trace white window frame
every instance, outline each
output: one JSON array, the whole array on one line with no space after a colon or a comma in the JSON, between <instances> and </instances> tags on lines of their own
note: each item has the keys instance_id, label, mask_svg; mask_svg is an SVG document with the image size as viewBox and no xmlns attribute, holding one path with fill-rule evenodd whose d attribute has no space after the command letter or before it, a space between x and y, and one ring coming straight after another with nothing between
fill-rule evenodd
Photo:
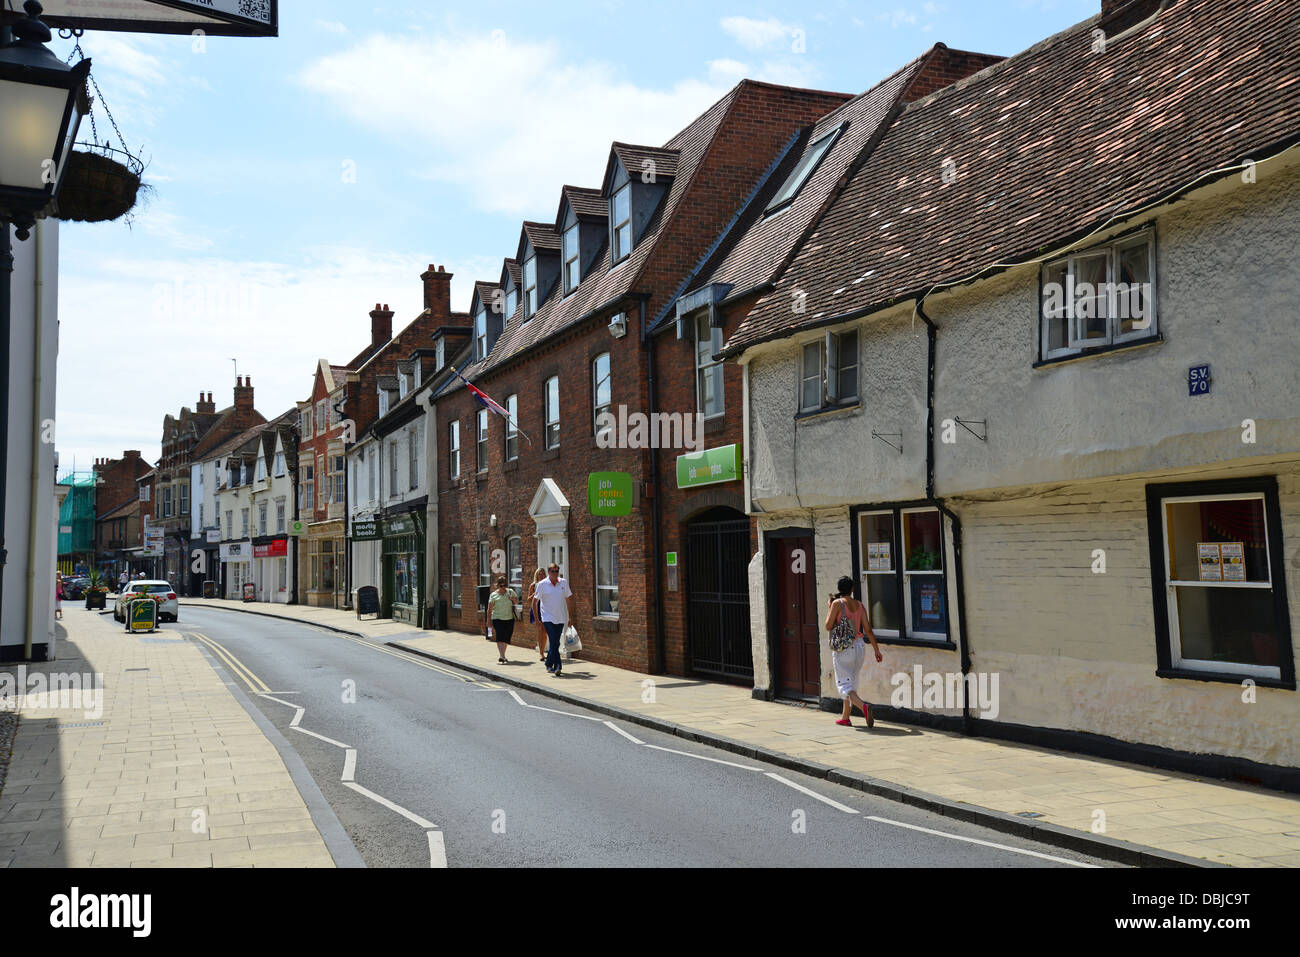
<instances>
[{"instance_id":1,"label":"white window frame","mask_svg":"<svg viewBox=\"0 0 1300 957\"><path fill-rule=\"evenodd\" d=\"M241 538L248 538L250 530L250 508L244 507L240 509L241 517Z\"/></svg>"},{"instance_id":2,"label":"white window frame","mask_svg":"<svg viewBox=\"0 0 1300 957\"><path fill-rule=\"evenodd\" d=\"M460 439L459 420L452 420L449 424L449 439L448 448L449 470L449 478L453 480L458 479L461 473L460 466Z\"/></svg>"},{"instance_id":3,"label":"white window frame","mask_svg":"<svg viewBox=\"0 0 1300 957\"><path fill-rule=\"evenodd\" d=\"M524 291L523 295L524 307L524 322L529 321L538 309L538 285L536 259L535 254L530 256L524 261L523 270Z\"/></svg>"},{"instance_id":4,"label":"white window frame","mask_svg":"<svg viewBox=\"0 0 1300 957\"><path fill-rule=\"evenodd\" d=\"M261 502L258 506L258 534L263 537L268 533L269 503L265 502Z\"/></svg>"},{"instance_id":5,"label":"white window frame","mask_svg":"<svg viewBox=\"0 0 1300 957\"><path fill-rule=\"evenodd\" d=\"M573 224L565 230L562 236L562 255L563 259L562 268L565 296L571 293L577 288L581 281L581 258L580 227L575 217ZM571 239L573 247L571 253L569 247ZM573 275L571 282L570 275L571 266Z\"/></svg>"},{"instance_id":6,"label":"white window frame","mask_svg":"<svg viewBox=\"0 0 1300 957\"><path fill-rule=\"evenodd\" d=\"M488 409L479 409L476 414L476 468L479 475L488 472Z\"/></svg>"},{"instance_id":7,"label":"white window frame","mask_svg":"<svg viewBox=\"0 0 1300 957\"><path fill-rule=\"evenodd\" d=\"M435 343L435 371L441 370L445 364L445 342L444 338L440 336Z\"/></svg>"},{"instance_id":8,"label":"white window frame","mask_svg":"<svg viewBox=\"0 0 1300 957\"><path fill-rule=\"evenodd\" d=\"M602 618L619 619L619 613L617 609L610 611L601 611L601 606L600 596L602 591L612 591L617 597L619 590L617 559L611 576L613 580L611 585L601 585L600 563L601 561L600 538L603 533L611 533L614 539L613 546L617 557L618 538L617 529L613 526L601 526L593 532L593 594L594 606L597 616ZM620 600L615 596L614 601Z\"/></svg>"},{"instance_id":9,"label":"white window frame","mask_svg":"<svg viewBox=\"0 0 1300 957\"><path fill-rule=\"evenodd\" d=\"M519 299L519 291L512 283L506 294L506 319L511 318L518 307Z\"/></svg>"},{"instance_id":10,"label":"white window frame","mask_svg":"<svg viewBox=\"0 0 1300 957\"><path fill-rule=\"evenodd\" d=\"M478 583L479 587L486 585L491 589L492 585L492 573L490 563L490 543L485 540L477 542L478 576Z\"/></svg>"},{"instance_id":11,"label":"white window frame","mask_svg":"<svg viewBox=\"0 0 1300 957\"><path fill-rule=\"evenodd\" d=\"M559 383L559 376L552 376L544 382L544 448L548 450L559 447L560 443ZM554 441L552 441L552 427L554 427ZM554 392L554 399L552 402L552 392Z\"/></svg>"},{"instance_id":12,"label":"white window frame","mask_svg":"<svg viewBox=\"0 0 1300 957\"><path fill-rule=\"evenodd\" d=\"M1182 654L1176 588L1181 587L1201 587L1262 589L1272 592L1274 585L1272 578L1272 542L1269 536L1268 499L1262 491L1159 497L1159 505L1161 518L1166 602L1171 667L1182 670L1238 674L1260 678L1281 679L1281 666L1261 666L1234 662L1184 658ZM1269 576L1266 582L1233 582L1169 579L1168 557L1170 553L1167 504L1224 500L1254 500L1262 503L1265 540L1265 569Z\"/></svg>"},{"instance_id":13,"label":"white window frame","mask_svg":"<svg viewBox=\"0 0 1300 957\"><path fill-rule=\"evenodd\" d=\"M822 399L824 394L825 364L824 342L820 340L803 343L800 349L799 381L799 412L813 412L822 408ZM818 384L817 395L817 403L810 405L805 401L806 385L815 380ZM810 349L816 349L818 365L815 373L810 373L809 369Z\"/></svg>"},{"instance_id":14,"label":"white window frame","mask_svg":"<svg viewBox=\"0 0 1300 957\"><path fill-rule=\"evenodd\" d=\"M951 629L951 610L948 606L947 591L946 550L942 512L932 507L924 506L900 509L896 532L899 546L899 565L903 578L903 606L905 626L909 637L924 640L949 641L949 633L919 631L914 627L912 619L912 605L910 587L911 580L909 576L938 576L944 584L945 615ZM927 512L936 515L938 520L940 568L933 570L907 570L907 559L909 544L907 540L907 515Z\"/></svg>"},{"instance_id":15,"label":"white window frame","mask_svg":"<svg viewBox=\"0 0 1300 957\"><path fill-rule=\"evenodd\" d=\"M397 496L399 487L399 467L398 444L397 439L395 438L389 441L390 470L389 473L389 498L393 498Z\"/></svg>"},{"instance_id":16,"label":"white window frame","mask_svg":"<svg viewBox=\"0 0 1300 957\"><path fill-rule=\"evenodd\" d=\"M278 534L286 532L287 504L284 497L276 499L276 533Z\"/></svg>"},{"instance_id":17,"label":"white window frame","mask_svg":"<svg viewBox=\"0 0 1300 957\"><path fill-rule=\"evenodd\" d=\"M609 352L605 352L598 355L592 360L591 369L592 386L593 434L600 436L602 431L607 432L612 428L608 423L603 431L600 425L600 418L603 413L612 413L612 369L611 356ZM607 400L604 404L600 404L600 394L601 381L599 367L601 360L604 360L606 372L605 376L606 388L608 393Z\"/></svg>"},{"instance_id":18,"label":"white window frame","mask_svg":"<svg viewBox=\"0 0 1300 957\"><path fill-rule=\"evenodd\" d=\"M723 386L723 364L710 358L722 349L722 329L709 324L709 315L705 312L696 317L695 368L697 411L705 415L706 419L719 417L725 414L725 400ZM708 413L705 407L705 383L707 378L713 378L719 408L716 412ZM702 331L708 329L710 351L707 359L702 353L700 340Z\"/></svg>"},{"instance_id":19,"label":"white window frame","mask_svg":"<svg viewBox=\"0 0 1300 957\"><path fill-rule=\"evenodd\" d=\"M487 354L487 313L485 307L480 303L479 307L474 316L474 357L476 361L485 358Z\"/></svg>"},{"instance_id":20,"label":"white window frame","mask_svg":"<svg viewBox=\"0 0 1300 957\"><path fill-rule=\"evenodd\" d=\"M377 472L378 452L378 445L372 445L362 452L367 461L368 495L368 500L372 503L376 501L378 492Z\"/></svg>"},{"instance_id":21,"label":"white window frame","mask_svg":"<svg viewBox=\"0 0 1300 957\"><path fill-rule=\"evenodd\" d=\"M286 459L283 450L275 453L273 468L275 477L283 477L286 473Z\"/></svg>"},{"instance_id":22,"label":"white window frame","mask_svg":"<svg viewBox=\"0 0 1300 957\"><path fill-rule=\"evenodd\" d=\"M462 567L461 544L451 544L449 567L451 593L450 600L450 607L457 609L462 608Z\"/></svg>"},{"instance_id":23,"label":"white window frame","mask_svg":"<svg viewBox=\"0 0 1300 957\"><path fill-rule=\"evenodd\" d=\"M328 432L329 428L329 413L327 399L322 399L317 402L315 419L317 424L317 434L322 435Z\"/></svg>"},{"instance_id":24,"label":"white window frame","mask_svg":"<svg viewBox=\"0 0 1300 957\"><path fill-rule=\"evenodd\" d=\"M1097 349L1142 341L1158 335L1158 308L1159 290L1156 261L1155 228L1147 227L1138 231L1045 263L1040 272L1040 294L1039 355L1040 361L1083 355ZM1053 272L1064 267L1063 280L1066 292L1073 292L1072 282L1081 261L1101 257L1106 259L1106 292L1102 304L1106 313L1106 335L1101 337L1085 338L1081 335L1084 317L1075 317L1074 296L1065 295L1060 312L1049 312L1044 292ZM1149 317L1146 325L1122 333L1120 326L1126 319L1120 316L1120 300L1117 291L1120 256L1125 250L1145 245L1147 249L1150 277ZM1049 349L1051 324L1063 318L1066 323L1066 345L1055 349Z\"/></svg>"},{"instance_id":25,"label":"white window frame","mask_svg":"<svg viewBox=\"0 0 1300 957\"><path fill-rule=\"evenodd\" d=\"M616 264L626 258L633 249L634 241L632 226L631 182L630 180L611 195L610 206L611 238L610 243L612 263ZM626 196L627 206L627 218L615 221L616 211L620 196ZM620 233L625 226L627 231L627 249L621 246Z\"/></svg>"},{"instance_id":26,"label":"white window frame","mask_svg":"<svg viewBox=\"0 0 1300 957\"><path fill-rule=\"evenodd\" d=\"M858 328L837 332L826 332L821 339L803 343L800 350L799 375L798 412L805 413L851 407L861 401L861 349L862 337ZM839 380L842 373L851 368L855 370L855 390L853 396L839 396ZM805 387L815 379L818 383L818 404L808 405L805 401ZM854 337L852 363L841 362L844 339ZM818 369L814 376L809 370L810 349L817 349Z\"/></svg>"},{"instance_id":27,"label":"white window frame","mask_svg":"<svg viewBox=\"0 0 1300 957\"><path fill-rule=\"evenodd\" d=\"M513 394L506 398L504 405L509 414L509 418L505 426L505 461L516 461L519 456L519 446L517 422L517 411L518 399L517 394Z\"/></svg>"}]
</instances>

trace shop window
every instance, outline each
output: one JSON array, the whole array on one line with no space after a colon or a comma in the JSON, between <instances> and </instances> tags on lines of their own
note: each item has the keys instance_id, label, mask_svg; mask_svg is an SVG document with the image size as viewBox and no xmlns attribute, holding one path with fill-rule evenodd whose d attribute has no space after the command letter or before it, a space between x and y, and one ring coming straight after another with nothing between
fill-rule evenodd
<instances>
[{"instance_id":1,"label":"shop window","mask_svg":"<svg viewBox=\"0 0 1300 957\"><path fill-rule=\"evenodd\" d=\"M617 531L610 526L596 530L595 537L595 605L597 614L602 616L617 617L619 605Z\"/></svg>"},{"instance_id":2,"label":"shop window","mask_svg":"<svg viewBox=\"0 0 1300 957\"><path fill-rule=\"evenodd\" d=\"M1277 681L1294 681L1282 556L1283 549L1276 486L1270 479L1241 482L1203 483L1197 492L1184 485L1148 486L1148 497L1160 664L1174 671L1232 674Z\"/></svg>"},{"instance_id":3,"label":"shop window","mask_svg":"<svg viewBox=\"0 0 1300 957\"><path fill-rule=\"evenodd\" d=\"M452 543L451 547L449 567L450 569L451 607L459 610L462 606L462 593L461 545Z\"/></svg>"},{"instance_id":4,"label":"shop window","mask_svg":"<svg viewBox=\"0 0 1300 957\"><path fill-rule=\"evenodd\" d=\"M873 628L879 636L946 641L950 632L941 516L936 508L890 508L857 512L858 564L861 581L861 597L867 608Z\"/></svg>"}]
</instances>

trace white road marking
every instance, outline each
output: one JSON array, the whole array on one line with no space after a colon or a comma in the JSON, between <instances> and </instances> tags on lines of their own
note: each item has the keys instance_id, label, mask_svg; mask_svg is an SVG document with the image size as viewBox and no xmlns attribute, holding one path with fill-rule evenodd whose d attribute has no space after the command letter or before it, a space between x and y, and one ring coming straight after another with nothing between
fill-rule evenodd
<instances>
[{"instance_id":1,"label":"white road marking","mask_svg":"<svg viewBox=\"0 0 1300 957\"><path fill-rule=\"evenodd\" d=\"M439 826L428 821L420 816L375 793L352 781L344 781L344 785L397 813L427 830L436 830Z\"/></svg>"},{"instance_id":2,"label":"white road marking","mask_svg":"<svg viewBox=\"0 0 1300 957\"><path fill-rule=\"evenodd\" d=\"M613 722L606 720L603 723L612 730L621 735L635 744L642 745L645 743L617 726Z\"/></svg>"},{"instance_id":3,"label":"white road marking","mask_svg":"<svg viewBox=\"0 0 1300 957\"><path fill-rule=\"evenodd\" d=\"M749 771L759 771L761 769L724 760L674 749L652 744L644 744L645 747L711 762L725 765Z\"/></svg>"},{"instance_id":4,"label":"white road marking","mask_svg":"<svg viewBox=\"0 0 1300 957\"><path fill-rule=\"evenodd\" d=\"M298 708L299 706L294 703L286 702L272 696L272 694L266 693L262 693L261 696L290 708ZM276 692L280 694L284 692Z\"/></svg>"},{"instance_id":5,"label":"white road marking","mask_svg":"<svg viewBox=\"0 0 1300 957\"><path fill-rule=\"evenodd\" d=\"M348 745L344 743L299 726L293 725L293 729L345 750L351 750Z\"/></svg>"},{"instance_id":6,"label":"white road marking","mask_svg":"<svg viewBox=\"0 0 1300 957\"><path fill-rule=\"evenodd\" d=\"M1098 868L1098 865L1075 861L1038 852L1021 849L983 840L949 833L920 826L869 815L865 819L923 832L946 838L975 844L1057 862L1082 868Z\"/></svg>"},{"instance_id":7,"label":"white road marking","mask_svg":"<svg viewBox=\"0 0 1300 957\"><path fill-rule=\"evenodd\" d=\"M858 814L861 812L835 801L784 777L774 772L764 772L767 776L828 805L849 814Z\"/></svg>"},{"instance_id":8,"label":"white road marking","mask_svg":"<svg viewBox=\"0 0 1300 957\"><path fill-rule=\"evenodd\" d=\"M430 867L446 869L447 865L444 836L440 830L430 830L427 832L430 852Z\"/></svg>"},{"instance_id":9,"label":"white road marking","mask_svg":"<svg viewBox=\"0 0 1300 957\"><path fill-rule=\"evenodd\" d=\"M345 754L345 762L341 780L346 782L355 780L355 769L357 753L355 748L347 748Z\"/></svg>"},{"instance_id":10,"label":"white road marking","mask_svg":"<svg viewBox=\"0 0 1300 957\"><path fill-rule=\"evenodd\" d=\"M290 728L296 728L305 713L305 709L301 707L297 707L296 712L290 723Z\"/></svg>"},{"instance_id":11,"label":"white road marking","mask_svg":"<svg viewBox=\"0 0 1300 957\"><path fill-rule=\"evenodd\" d=\"M601 721L600 717L579 714L540 706L527 703L513 690L507 689L512 697L523 707L589 720L597 721Z\"/></svg>"}]
</instances>

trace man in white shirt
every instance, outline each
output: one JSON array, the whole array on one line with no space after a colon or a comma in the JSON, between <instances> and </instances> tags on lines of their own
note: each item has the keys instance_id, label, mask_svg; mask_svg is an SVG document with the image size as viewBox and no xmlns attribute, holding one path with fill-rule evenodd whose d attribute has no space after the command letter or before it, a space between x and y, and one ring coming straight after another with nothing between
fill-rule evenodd
<instances>
[{"instance_id":1,"label":"man in white shirt","mask_svg":"<svg viewBox=\"0 0 1300 957\"><path fill-rule=\"evenodd\" d=\"M560 677L562 666L560 652L561 637L565 626L573 617L573 596L567 581L559 577L559 566L552 562L548 567L548 577L535 587L535 594L539 599L542 623L548 637L548 648L546 660L547 669L553 676Z\"/></svg>"}]
</instances>

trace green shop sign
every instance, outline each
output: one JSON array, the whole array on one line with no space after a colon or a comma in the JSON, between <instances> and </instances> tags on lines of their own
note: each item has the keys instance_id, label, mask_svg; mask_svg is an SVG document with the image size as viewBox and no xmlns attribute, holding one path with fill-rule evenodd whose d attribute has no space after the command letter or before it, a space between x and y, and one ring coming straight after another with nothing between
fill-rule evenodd
<instances>
[{"instance_id":1,"label":"green shop sign","mask_svg":"<svg viewBox=\"0 0 1300 957\"><path fill-rule=\"evenodd\" d=\"M594 516L625 516L631 514L633 502L633 480L631 474L618 472L598 472L589 474L588 487L588 504L590 514Z\"/></svg>"},{"instance_id":2,"label":"green shop sign","mask_svg":"<svg viewBox=\"0 0 1300 957\"><path fill-rule=\"evenodd\" d=\"M678 489L740 480L741 474L741 453L739 444L733 444L703 451L679 455L676 460Z\"/></svg>"},{"instance_id":3,"label":"green shop sign","mask_svg":"<svg viewBox=\"0 0 1300 957\"><path fill-rule=\"evenodd\" d=\"M421 516L417 513L412 512L385 519L382 526L384 537L417 534L422 532Z\"/></svg>"},{"instance_id":4,"label":"green shop sign","mask_svg":"<svg viewBox=\"0 0 1300 957\"><path fill-rule=\"evenodd\" d=\"M366 540L377 540L381 538L380 525L379 521L375 520L369 521L354 521L352 527L352 539L361 541Z\"/></svg>"}]
</instances>

